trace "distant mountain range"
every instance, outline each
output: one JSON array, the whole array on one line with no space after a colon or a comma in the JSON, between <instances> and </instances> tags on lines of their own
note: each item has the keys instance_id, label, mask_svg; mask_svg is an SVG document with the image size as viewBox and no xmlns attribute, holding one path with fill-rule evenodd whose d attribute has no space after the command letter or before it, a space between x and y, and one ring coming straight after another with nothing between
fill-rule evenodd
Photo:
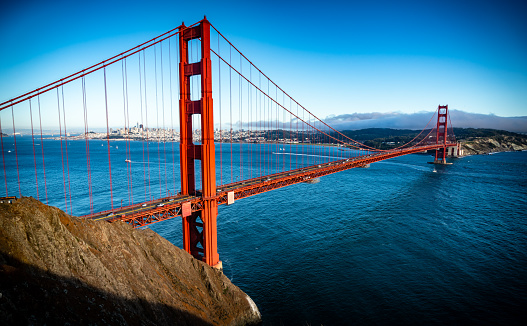
<instances>
[{"instance_id":1,"label":"distant mountain range","mask_svg":"<svg viewBox=\"0 0 527 326\"><path fill-rule=\"evenodd\" d=\"M420 112L409 114L398 112L392 112L384 113L374 112L372 113L356 113L325 117L324 121L334 128L340 130L355 130L371 128L382 128L403 129L422 130L430 120L428 127L435 127L436 120L430 122L431 112ZM509 117L502 117L491 114L480 114L472 113L456 110L449 110L452 125L457 128L481 128L503 130L520 133L527 133L527 116Z\"/></svg>"}]
</instances>

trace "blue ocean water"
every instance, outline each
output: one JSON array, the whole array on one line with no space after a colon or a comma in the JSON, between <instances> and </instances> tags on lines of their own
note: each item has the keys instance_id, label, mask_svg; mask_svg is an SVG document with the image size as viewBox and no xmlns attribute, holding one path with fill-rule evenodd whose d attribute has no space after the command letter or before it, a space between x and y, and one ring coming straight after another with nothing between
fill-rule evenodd
<instances>
[{"instance_id":1,"label":"blue ocean water","mask_svg":"<svg viewBox=\"0 0 527 326\"><path fill-rule=\"evenodd\" d=\"M427 164L431 157L423 155L411 155L373 164L367 169L355 169L323 177L318 184L299 184L242 200L229 207L220 207L218 221L219 253L227 276L253 298L263 315L265 325L462 325L469 324L492 325L525 325L527 321L527 224L525 212L527 208L527 152L468 157L452 160L454 165L438 166ZM181 243L180 221L176 220L150 227L177 245Z\"/></svg>"},{"instance_id":2,"label":"blue ocean water","mask_svg":"<svg viewBox=\"0 0 527 326\"><path fill-rule=\"evenodd\" d=\"M372 164L369 169L354 169L323 177L319 183L295 185L241 200L230 206L220 206L218 219L218 246L225 274L254 300L263 315L265 325L404 325L413 324L456 325L473 324L498 325L525 325L527 320L527 225L525 212L527 208L527 151L452 159L453 165L437 166L427 164L431 157L424 155L410 155ZM158 143L150 144L150 168L141 162L143 143L136 142L131 144L134 200L162 196L169 190L173 193L179 189L179 177L163 171L178 171L177 143L174 154L167 149L167 159L157 152ZM63 195L64 178L61 167L60 141L45 140L39 145L46 149L47 188L50 204L63 208L70 199ZM114 206L128 201L125 142L111 142ZM36 196L34 177L35 165L31 141L24 137L17 140L22 194ZM74 215L89 213L86 184L86 164L70 164L70 186L80 193L72 198ZM108 208L108 172L102 164L92 167L94 210ZM11 139L4 138L4 152L7 178L1 173L0 191L5 192L3 179L7 179L10 194L18 195L17 176ZM181 247L181 220L175 219L149 226L176 245ZM91 164L108 162L107 142L91 141L90 146ZM84 141L69 141L69 160L85 155ZM41 163L37 154L39 197L44 202L44 183ZM142 177L149 171L151 176L148 188ZM225 183L230 182L230 173L224 172ZM258 173L255 167L244 173Z\"/></svg>"}]
</instances>

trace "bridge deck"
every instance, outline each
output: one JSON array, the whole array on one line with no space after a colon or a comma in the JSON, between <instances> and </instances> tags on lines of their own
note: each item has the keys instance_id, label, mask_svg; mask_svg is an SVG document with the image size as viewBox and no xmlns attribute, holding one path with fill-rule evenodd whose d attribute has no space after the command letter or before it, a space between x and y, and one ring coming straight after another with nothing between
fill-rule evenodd
<instances>
[{"instance_id":1,"label":"bridge deck","mask_svg":"<svg viewBox=\"0 0 527 326\"><path fill-rule=\"evenodd\" d=\"M218 187L216 196L212 198L204 198L200 196L172 196L148 202L85 216L84 217L96 220L106 220L110 222L123 221L137 227L141 227L182 215L182 207L184 203L190 203L192 211L202 210L203 201L207 199L217 199L218 205L227 204L228 193L233 191L235 200L241 199L261 193L291 185L304 182L327 175L349 169L400 156L437 149L444 145L430 145L387 151L354 158L345 159L288 171L228 184ZM449 144L446 146L453 146L456 144Z\"/></svg>"}]
</instances>

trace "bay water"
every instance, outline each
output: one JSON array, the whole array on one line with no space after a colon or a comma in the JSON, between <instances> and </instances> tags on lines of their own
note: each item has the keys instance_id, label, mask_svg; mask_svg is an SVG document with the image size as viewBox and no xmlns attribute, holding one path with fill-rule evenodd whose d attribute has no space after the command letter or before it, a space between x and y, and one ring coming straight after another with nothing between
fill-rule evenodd
<instances>
[{"instance_id":1,"label":"bay water","mask_svg":"<svg viewBox=\"0 0 527 326\"><path fill-rule=\"evenodd\" d=\"M451 159L452 165L443 166L428 164L432 157L425 155L409 155L376 163L365 169L354 169L323 177L319 183L294 185L237 201L232 206L220 206L218 218L218 247L225 274L254 300L263 315L264 325L461 325L527 325L527 151ZM18 170L16 164L13 137L4 137L3 142L3 163L6 173L1 172L0 195L5 195L5 182L10 195L19 195L18 178L22 195L37 197L36 182L40 200L56 206L78 216L90 213L89 193L86 186L88 162L74 160L85 155L85 141L68 141L69 179L62 169L65 158L61 153L61 141L49 139L36 142L35 151L30 137L17 137ZM144 143L111 141L113 204L117 206L179 192L179 166L178 145L150 143L150 167L143 163ZM109 209L108 150L106 141L90 141L93 206L94 211ZM177 218L148 226L176 245L181 246L181 220ZM131 156L134 197L130 199L128 172L124 160ZM226 183L231 181L228 167L217 176ZM44 181L41 153L42 145L45 149L46 177ZM287 155L277 148L269 150L269 155ZM217 151L227 150L228 144L217 145ZM64 196L64 188L71 189L72 197ZM148 186L143 179L147 172L151 174ZM166 147L164 151L157 152L157 145ZM126 154L125 147L130 145L130 154Z\"/></svg>"}]
</instances>

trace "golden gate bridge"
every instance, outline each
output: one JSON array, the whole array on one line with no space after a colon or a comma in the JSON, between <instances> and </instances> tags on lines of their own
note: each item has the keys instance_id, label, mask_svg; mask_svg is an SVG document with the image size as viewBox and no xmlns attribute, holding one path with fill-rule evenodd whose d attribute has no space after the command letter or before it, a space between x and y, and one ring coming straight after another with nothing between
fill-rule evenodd
<instances>
[{"instance_id":1,"label":"golden gate bridge","mask_svg":"<svg viewBox=\"0 0 527 326\"><path fill-rule=\"evenodd\" d=\"M90 200L79 215L96 220L123 221L135 227L141 227L176 217L182 217L183 249L212 266L221 267L217 246L217 218L219 205L232 205L238 200L282 187L312 181L326 175L396 157L431 150L435 151L434 163L445 164L447 156L456 156L459 148L452 130L447 105L439 107L423 130L410 142L389 150L376 149L351 138L328 125L294 99L258 68L205 18L189 27L182 25L135 47L94 65L0 104L1 181L0 196L31 195L61 207L72 215L77 202ZM31 143L21 146L22 133L31 138ZM99 144L106 147L105 160L101 159ZM127 193L124 199L115 198L116 192ZM117 154L118 142L124 149L124 163L122 151ZM101 129L100 134L90 130L94 125ZM140 141L139 152L133 141ZM51 199L63 197L63 203ZM80 151L78 143L83 141L84 145ZM126 186L120 181L126 177Z\"/></svg>"}]
</instances>

